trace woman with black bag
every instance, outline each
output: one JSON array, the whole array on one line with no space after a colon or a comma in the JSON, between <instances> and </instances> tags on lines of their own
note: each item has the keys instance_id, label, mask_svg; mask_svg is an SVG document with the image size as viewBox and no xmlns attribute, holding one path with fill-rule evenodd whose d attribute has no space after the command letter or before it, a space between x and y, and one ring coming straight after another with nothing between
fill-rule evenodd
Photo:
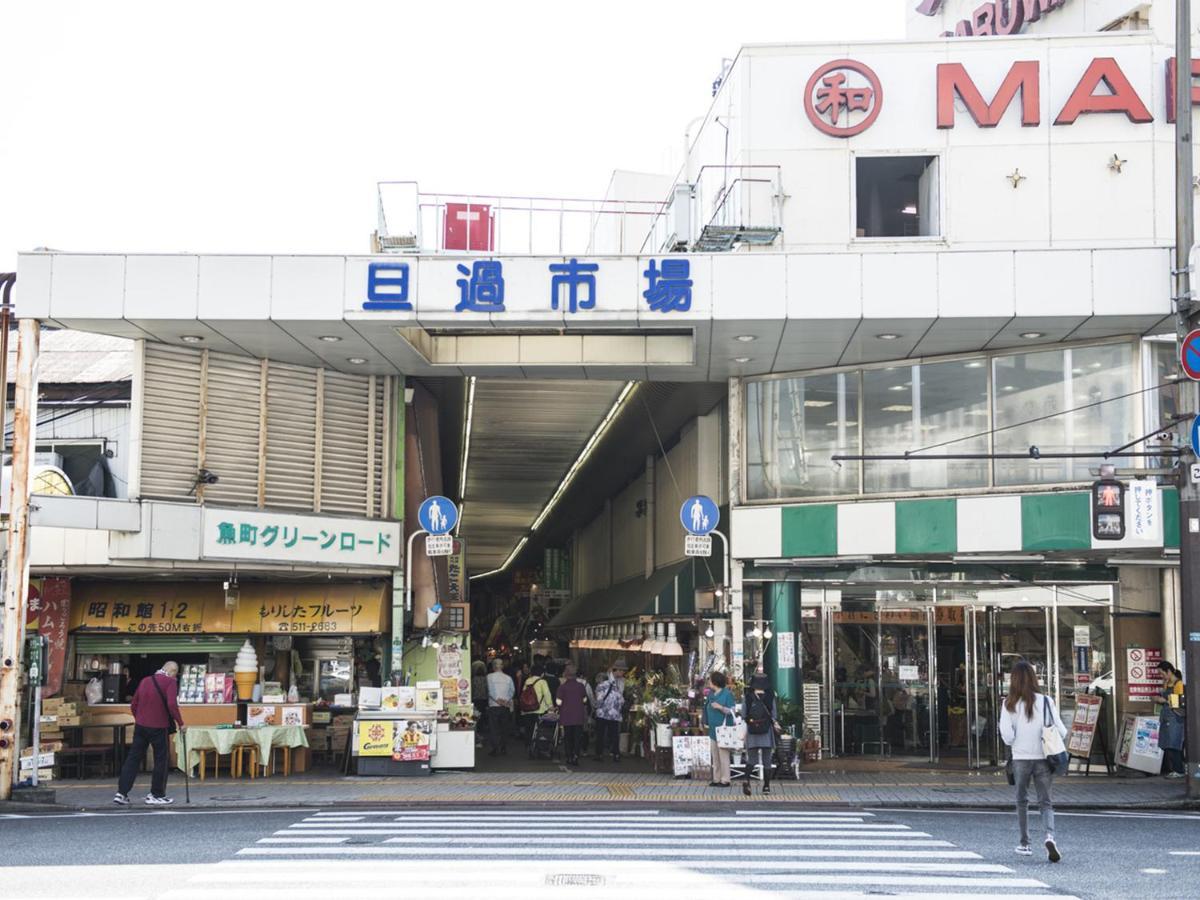
<instances>
[{"instance_id":1,"label":"woman with black bag","mask_svg":"<svg viewBox=\"0 0 1200 900\"><path fill-rule=\"evenodd\" d=\"M747 756L743 794L749 796L751 792L750 781L754 765L762 766L762 794L771 794L770 781L775 745L775 736L778 729L776 699L767 676L761 673L753 676L744 698L744 717L747 728L745 747Z\"/></svg>"},{"instance_id":2,"label":"woman with black bag","mask_svg":"<svg viewBox=\"0 0 1200 900\"><path fill-rule=\"evenodd\" d=\"M1050 698L1038 692L1038 678L1032 665L1022 659L1014 664L1011 674L1010 689L1001 709L1000 736L1010 748L1012 775L1016 788L1016 803L1021 839L1014 852L1022 856L1032 856L1028 831L1028 791L1031 780L1037 792L1040 813L1045 835L1044 845L1050 862L1057 862L1062 858L1055 839L1054 812L1051 797L1051 783L1054 770L1048 760L1044 739L1049 740L1048 732L1059 735L1059 744L1068 732ZM1059 764L1062 754L1056 754L1054 763Z\"/></svg>"}]
</instances>

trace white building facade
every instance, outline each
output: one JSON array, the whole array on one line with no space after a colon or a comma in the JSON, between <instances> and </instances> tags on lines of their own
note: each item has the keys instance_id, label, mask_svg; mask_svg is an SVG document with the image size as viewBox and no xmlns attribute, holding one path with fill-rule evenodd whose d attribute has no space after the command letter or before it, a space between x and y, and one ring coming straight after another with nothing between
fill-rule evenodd
<instances>
[{"instance_id":1,"label":"white building facade","mask_svg":"<svg viewBox=\"0 0 1200 900\"><path fill-rule=\"evenodd\" d=\"M734 659L763 649L742 639L742 615L772 623L777 638L764 660L830 753L903 753L936 759L965 754L977 766L997 760L996 708L1012 658L1029 658L1068 711L1076 691L1099 686L1114 694L1105 717L1150 708L1134 696L1125 657L1130 647L1178 657L1175 493L1153 476L1129 477L1127 537L1117 543L1093 539L1088 486L1104 452L1161 449L1139 441L1174 413L1175 345L1169 284L1173 221L1173 138L1167 77L1173 54L1155 5L1030 1L1013 36L985 32L976 4L924 3L910 14L907 42L743 47L702 122L691 131L687 162L664 199L645 200L654 178L632 178L626 195L615 180L605 201L575 211L591 223L578 245L535 246L530 203L527 245L503 197L417 202L410 233L380 227L374 253L356 257L133 255L39 252L20 257L18 315L68 327L357 376L614 381L595 418L620 412L621 381L724 382L728 387L728 504L733 551ZM485 230L448 252L446 219L460 214ZM502 547L485 566L505 568L547 514L539 500L507 562ZM1122 459L1120 469L1160 469L1157 456ZM926 460L849 459L925 450ZM464 529L488 507L468 498ZM942 38L970 18L974 37Z\"/></svg>"}]
</instances>

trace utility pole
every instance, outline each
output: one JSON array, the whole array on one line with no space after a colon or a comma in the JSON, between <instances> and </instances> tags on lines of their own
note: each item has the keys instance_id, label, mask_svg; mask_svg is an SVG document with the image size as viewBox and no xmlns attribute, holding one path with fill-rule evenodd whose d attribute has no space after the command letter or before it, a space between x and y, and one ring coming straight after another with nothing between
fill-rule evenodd
<instances>
[{"instance_id":1,"label":"utility pole","mask_svg":"<svg viewBox=\"0 0 1200 900\"><path fill-rule=\"evenodd\" d=\"M37 414L37 365L40 337L40 323L35 319L21 319L19 323L17 362L14 394L11 496L9 516L7 577L4 588L2 617L0 621L0 800L10 799L17 767L17 741L19 689L29 575L29 508L35 447L35 425Z\"/></svg>"},{"instance_id":2,"label":"utility pole","mask_svg":"<svg viewBox=\"0 0 1200 900\"><path fill-rule=\"evenodd\" d=\"M1174 303L1179 344L1200 321L1192 300L1189 268L1194 226L1192 125L1193 121L1190 0L1177 0L1174 97L1175 109L1175 165L1176 239L1173 272ZM1180 585L1186 697L1194 707L1186 718L1187 742L1195 761L1200 743L1200 706L1195 704L1200 695L1200 485L1192 482L1186 461L1179 464ZM1180 445L1189 446L1191 420L1200 410L1196 384L1180 378L1180 412L1188 415L1183 424L1185 433ZM1200 797L1200 766L1193 762L1187 766L1187 792L1190 799Z\"/></svg>"}]
</instances>

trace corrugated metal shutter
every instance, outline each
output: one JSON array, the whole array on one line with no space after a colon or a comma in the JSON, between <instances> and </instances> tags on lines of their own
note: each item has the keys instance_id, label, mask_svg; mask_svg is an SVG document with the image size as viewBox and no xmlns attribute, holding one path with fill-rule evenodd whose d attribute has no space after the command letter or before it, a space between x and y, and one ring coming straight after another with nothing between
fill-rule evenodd
<instances>
[{"instance_id":1,"label":"corrugated metal shutter","mask_svg":"<svg viewBox=\"0 0 1200 900\"><path fill-rule=\"evenodd\" d=\"M321 511L363 516L367 515L369 405L368 378L327 371L324 378L321 484Z\"/></svg>"},{"instance_id":2,"label":"corrugated metal shutter","mask_svg":"<svg viewBox=\"0 0 1200 900\"><path fill-rule=\"evenodd\" d=\"M266 465L266 506L310 510L314 509L317 442L317 422L316 413L319 370L271 362L268 372L268 399Z\"/></svg>"},{"instance_id":3,"label":"corrugated metal shutter","mask_svg":"<svg viewBox=\"0 0 1200 900\"><path fill-rule=\"evenodd\" d=\"M76 654L203 653L222 652L235 653L245 638L240 635L140 635L118 634L83 634L74 634Z\"/></svg>"},{"instance_id":4,"label":"corrugated metal shutter","mask_svg":"<svg viewBox=\"0 0 1200 900\"><path fill-rule=\"evenodd\" d=\"M148 342L144 345L144 362L141 460L140 465L140 495L146 497L190 499L198 467L200 430L199 419L201 388L200 353Z\"/></svg>"},{"instance_id":5,"label":"corrugated metal shutter","mask_svg":"<svg viewBox=\"0 0 1200 900\"><path fill-rule=\"evenodd\" d=\"M207 373L207 412L206 416L204 466L219 477L218 483L204 487L203 495L206 502L236 505L256 505L258 501L258 482L260 427L261 363L257 360L210 352Z\"/></svg>"},{"instance_id":6,"label":"corrugated metal shutter","mask_svg":"<svg viewBox=\"0 0 1200 900\"><path fill-rule=\"evenodd\" d=\"M382 518L387 512L387 478L385 474L386 468L388 443L386 434L385 423L390 423L390 416L386 415L386 407L390 400L389 386L391 377L381 377L376 379L375 392L374 427L372 439L373 446L372 467L372 500L369 515Z\"/></svg>"}]
</instances>

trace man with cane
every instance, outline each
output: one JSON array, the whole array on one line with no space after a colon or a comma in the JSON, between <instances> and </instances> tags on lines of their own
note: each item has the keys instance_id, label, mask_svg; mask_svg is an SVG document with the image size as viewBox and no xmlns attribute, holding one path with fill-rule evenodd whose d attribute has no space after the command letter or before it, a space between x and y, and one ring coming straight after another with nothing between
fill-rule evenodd
<instances>
[{"instance_id":1,"label":"man with cane","mask_svg":"<svg viewBox=\"0 0 1200 900\"><path fill-rule=\"evenodd\" d=\"M185 728L177 702L178 686L176 679L178 664L169 660L152 676L141 680L131 702L131 709L135 722L133 740L119 777L119 784L113 802L119 805L130 805L128 794L136 779L148 746L154 749L154 761L151 788L144 801L146 805L157 806L170 805L174 801L165 795L169 763L169 735ZM185 744L183 766L187 769L187 757Z\"/></svg>"}]
</instances>

